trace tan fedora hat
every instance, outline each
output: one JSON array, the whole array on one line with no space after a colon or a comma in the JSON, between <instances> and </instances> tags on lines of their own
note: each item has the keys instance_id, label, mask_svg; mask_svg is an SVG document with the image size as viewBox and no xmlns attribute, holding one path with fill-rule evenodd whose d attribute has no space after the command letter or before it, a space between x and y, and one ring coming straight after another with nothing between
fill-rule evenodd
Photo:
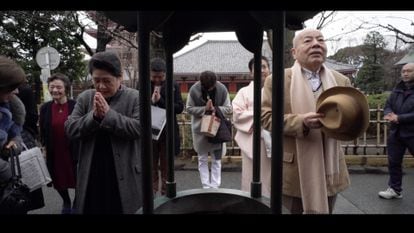
<instances>
[{"instance_id":1,"label":"tan fedora hat","mask_svg":"<svg viewBox=\"0 0 414 233\"><path fill-rule=\"evenodd\" d=\"M349 87L338 86L325 90L327 91L322 92L317 101L316 107L316 111L325 115L326 116L320 119L323 126L322 131L329 137L340 140L347 141L355 139L367 130L369 123L369 108L367 99L365 95L355 88Z\"/></svg>"}]
</instances>

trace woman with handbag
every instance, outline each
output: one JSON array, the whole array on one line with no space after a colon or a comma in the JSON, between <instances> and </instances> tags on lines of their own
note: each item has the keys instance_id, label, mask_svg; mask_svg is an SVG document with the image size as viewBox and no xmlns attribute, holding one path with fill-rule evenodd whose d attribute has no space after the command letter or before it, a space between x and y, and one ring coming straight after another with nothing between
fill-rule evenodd
<instances>
[{"instance_id":1,"label":"woman with handbag","mask_svg":"<svg viewBox=\"0 0 414 233\"><path fill-rule=\"evenodd\" d=\"M25 116L25 109L23 104L15 94L18 92L17 88L23 83L25 82L25 74L22 68L15 62L3 56L0 56L0 146L1 150L0 157L0 197L3 198L3 192L8 183L11 182L12 174L11 167L7 161L10 154L10 150L13 149L17 155L19 154L22 148L21 143L22 142L21 135L22 128ZM3 200L0 200L2 204Z\"/></svg>"},{"instance_id":2,"label":"woman with handbag","mask_svg":"<svg viewBox=\"0 0 414 233\"><path fill-rule=\"evenodd\" d=\"M24 105L26 112L25 120L21 134L23 142L26 146L29 149L40 146L38 139L39 132L37 124L38 120L38 111L35 96L32 89L30 85L26 82L25 84L20 86L16 95L21 100ZM42 187L41 187L30 192L30 206L29 211L39 209L45 206L44 196L43 194ZM28 78L29 75L25 77Z\"/></svg>"},{"instance_id":3,"label":"woman with handbag","mask_svg":"<svg viewBox=\"0 0 414 233\"><path fill-rule=\"evenodd\" d=\"M191 115L193 146L198 155L198 164L201 181L203 188L219 188L221 181L221 158L226 152L226 143L212 143L208 140L208 136L201 133L202 118L204 114L210 114L216 111L215 107L216 105L226 118L232 114L232 108L227 88L221 83L217 81L217 77L215 73L210 71L205 71L200 74L200 80L190 88L186 105L187 112ZM211 182L208 164L208 154L210 153L212 162L211 171Z\"/></svg>"},{"instance_id":4,"label":"woman with handbag","mask_svg":"<svg viewBox=\"0 0 414 233\"><path fill-rule=\"evenodd\" d=\"M53 100L45 103L41 106L39 118L41 144L46 147L46 161L49 172L52 178L53 187L57 190L63 201L61 214L70 214L72 211L72 202L70 198L68 189L76 187L76 172L77 150L74 143L67 138L64 131L64 124L73 110L76 102L67 96L70 89L70 81L67 76L57 73L48 78L48 88Z\"/></svg>"}]
</instances>

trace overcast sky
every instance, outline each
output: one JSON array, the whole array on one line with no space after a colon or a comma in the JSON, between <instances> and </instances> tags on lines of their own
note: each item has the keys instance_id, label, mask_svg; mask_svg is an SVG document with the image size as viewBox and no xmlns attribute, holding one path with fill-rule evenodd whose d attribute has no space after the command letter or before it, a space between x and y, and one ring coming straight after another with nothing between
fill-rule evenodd
<instances>
[{"instance_id":1,"label":"overcast sky","mask_svg":"<svg viewBox=\"0 0 414 233\"><path fill-rule=\"evenodd\" d=\"M350 46L354 46L362 44L368 32L375 30L380 32L384 37L388 43L388 49L394 49L396 40L395 39L395 33L386 30L381 28L369 28L376 24L380 24L385 26L389 24L394 26L402 31L410 34L414 34L414 11L338 11L333 19L336 19L321 30L327 40L328 50L328 54L331 55L341 48ZM305 22L305 26L311 28L315 28L319 20L320 13L312 19ZM358 28L364 21L370 23L364 25L365 29L361 29L347 34L343 34ZM402 49L407 46L400 41L397 45L397 49ZM333 37L341 40L333 42L328 40Z\"/></svg>"},{"instance_id":2,"label":"overcast sky","mask_svg":"<svg viewBox=\"0 0 414 233\"><path fill-rule=\"evenodd\" d=\"M327 40L328 56L332 55L341 48L350 46L354 46L362 44L365 37L370 30L378 30L385 38L387 40L389 49L394 49L395 43L395 34L379 28L366 30L362 29L352 32L365 21L371 23L371 25L365 24L364 27L370 27L374 24L381 24L385 25L390 24L405 32L412 34L414 34L414 11L337 11L333 17L334 21L328 24L321 30ZM224 33L204 33L202 38L191 43L175 54L176 56L203 43L207 40L237 40L236 36L234 32L226 32ZM319 22L320 14L318 14L313 18L305 21L305 28L315 28ZM407 46L400 42L397 47L401 49ZM335 41L332 39L339 39L339 41Z\"/></svg>"},{"instance_id":3,"label":"overcast sky","mask_svg":"<svg viewBox=\"0 0 414 233\"><path fill-rule=\"evenodd\" d=\"M375 29L365 30L361 29L354 32L350 32L358 27L364 21L374 24L379 23L385 25L390 24L405 32L412 34L414 34L414 11L337 11L335 14L334 20L321 30L327 40L328 56L333 54L341 48L350 46L354 46L362 44L365 37L370 30L378 30L387 40L389 49L394 49L395 45L395 33L389 32L383 29ZM192 42L181 50L176 53L175 56L194 48L208 40L237 40L234 32L226 32L224 33L204 33L201 38ZM320 14L318 14L312 19L305 21L305 28L315 28L320 18ZM91 46L92 48L96 48L96 40L86 34L85 38ZM405 45L400 42L397 46L398 49L402 49ZM339 39L336 42L330 39ZM371 25L365 24L364 27L367 27Z\"/></svg>"}]
</instances>

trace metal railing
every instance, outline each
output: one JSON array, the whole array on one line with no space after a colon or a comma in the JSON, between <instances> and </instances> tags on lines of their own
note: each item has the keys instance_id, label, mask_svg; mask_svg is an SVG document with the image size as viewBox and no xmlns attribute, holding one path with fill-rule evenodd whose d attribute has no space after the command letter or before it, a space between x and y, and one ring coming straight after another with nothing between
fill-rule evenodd
<instances>
[{"instance_id":1,"label":"metal railing","mask_svg":"<svg viewBox=\"0 0 414 233\"><path fill-rule=\"evenodd\" d=\"M378 105L376 109L370 109L370 118L368 130L359 138L355 140L342 142L342 147L344 150L345 154L350 154L357 155L361 154L366 155L385 155L386 153L387 143L388 125L387 121L383 120L383 111L382 107ZM193 151L191 128L190 115L184 112L176 117L179 125L180 133L181 155L187 157L197 154ZM240 149L234 140L234 136L237 130L233 127L232 134L233 140L227 143L227 151L226 156L235 156L240 155Z\"/></svg>"}]
</instances>

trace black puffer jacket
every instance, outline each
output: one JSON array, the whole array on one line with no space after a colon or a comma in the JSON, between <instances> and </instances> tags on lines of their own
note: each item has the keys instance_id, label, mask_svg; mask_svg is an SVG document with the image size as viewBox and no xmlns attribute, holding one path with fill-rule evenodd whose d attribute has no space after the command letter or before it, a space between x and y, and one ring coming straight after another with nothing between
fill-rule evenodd
<instances>
[{"instance_id":1,"label":"black puffer jacket","mask_svg":"<svg viewBox=\"0 0 414 233\"><path fill-rule=\"evenodd\" d=\"M408 89L405 86L404 82L400 81L393 90L391 94L387 100L386 104L384 108L384 115L393 112L398 116L399 124L391 123L390 130L392 134L398 133L402 137L414 137L414 86Z\"/></svg>"}]
</instances>

